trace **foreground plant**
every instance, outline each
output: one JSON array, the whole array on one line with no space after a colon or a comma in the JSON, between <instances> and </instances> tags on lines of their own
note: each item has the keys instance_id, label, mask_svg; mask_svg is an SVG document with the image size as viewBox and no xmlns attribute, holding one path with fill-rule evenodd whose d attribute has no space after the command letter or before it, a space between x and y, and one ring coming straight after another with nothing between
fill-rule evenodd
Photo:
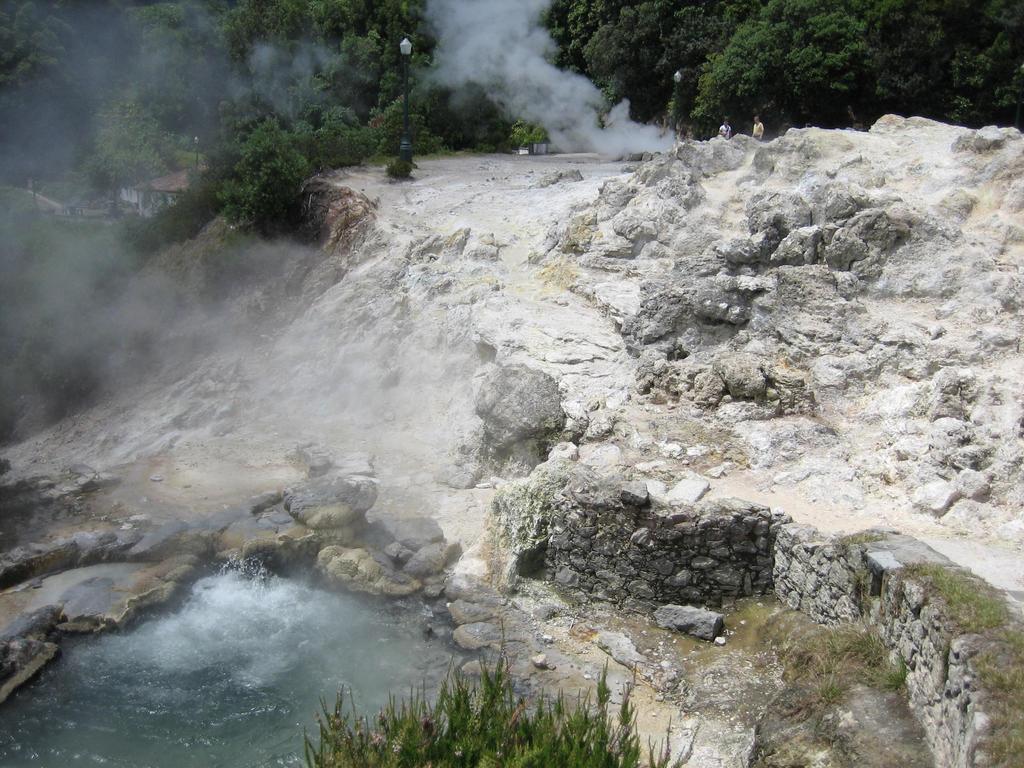
<instances>
[{"instance_id":1,"label":"foreground plant","mask_svg":"<svg viewBox=\"0 0 1024 768\"><path fill-rule=\"evenodd\" d=\"M494 669L484 668L479 683L473 684L460 672L453 672L443 684L433 705L419 692L400 702L393 698L372 722L355 714L351 701L347 706L342 693L331 711L325 704L323 715L318 718L319 744L305 738L305 757L310 768L587 768L637 768L642 765L663 768L673 764L667 750L657 755L650 749L644 762L633 709L626 695L614 719L606 713L611 694L603 674L599 682L595 707L587 697L568 704L561 695L554 699L542 696L532 704L515 694L506 666L500 662Z\"/></svg>"}]
</instances>

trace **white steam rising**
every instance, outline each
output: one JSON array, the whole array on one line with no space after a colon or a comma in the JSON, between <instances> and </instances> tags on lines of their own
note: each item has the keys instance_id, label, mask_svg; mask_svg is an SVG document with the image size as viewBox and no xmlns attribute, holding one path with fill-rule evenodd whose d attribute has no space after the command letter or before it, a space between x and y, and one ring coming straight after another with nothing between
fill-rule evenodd
<instances>
[{"instance_id":1,"label":"white steam rising","mask_svg":"<svg viewBox=\"0 0 1024 768\"><path fill-rule=\"evenodd\" d=\"M598 120L606 108L605 100L594 84L581 75L558 69L549 60L555 50L555 43L540 23L552 0L428 0L426 13L438 36L435 77L452 88L475 82L512 115L543 125L555 145L564 151L593 151L611 155L633 152L665 150L671 146L673 137L652 126L638 124L630 120L628 102L621 103L604 116L604 128Z\"/></svg>"}]
</instances>

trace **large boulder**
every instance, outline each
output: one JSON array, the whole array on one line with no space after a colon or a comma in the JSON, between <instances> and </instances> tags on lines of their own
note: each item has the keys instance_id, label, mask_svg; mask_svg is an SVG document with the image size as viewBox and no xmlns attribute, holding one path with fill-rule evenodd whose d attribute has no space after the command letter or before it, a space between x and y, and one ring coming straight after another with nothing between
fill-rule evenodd
<instances>
[{"instance_id":1,"label":"large boulder","mask_svg":"<svg viewBox=\"0 0 1024 768\"><path fill-rule=\"evenodd\" d=\"M286 490L284 496L284 506L294 519L310 528L317 529L336 529L349 527L362 522L365 514L375 503L377 496L377 484L375 480L365 476L322 477L300 486Z\"/></svg>"},{"instance_id":2,"label":"large boulder","mask_svg":"<svg viewBox=\"0 0 1024 768\"><path fill-rule=\"evenodd\" d=\"M422 583L411 575L396 571L390 566L385 555L377 555L363 548L349 548L333 545L321 549L317 557L317 568L328 583L345 589L379 595L404 596L414 593L422 587Z\"/></svg>"},{"instance_id":3,"label":"large boulder","mask_svg":"<svg viewBox=\"0 0 1024 768\"><path fill-rule=\"evenodd\" d=\"M425 579L440 573L460 554L460 548L457 544L451 545L444 542L438 542L425 545L413 554L404 565L403 571L416 578Z\"/></svg>"},{"instance_id":4,"label":"large boulder","mask_svg":"<svg viewBox=\"0 0 1024 768\"><path fill-rule=\"evenodd\" d=\"M722 614L690 606L669 605L662 606L655 611L655 620L659 626L688 634L703 640L712 641L721 634L724 626L724 618Z\"/></svg>"},{"instance_id":5,"label":"large boulder","mask_svg":"<svg viewBox=\"0 0 1024 768\"><path fill-rule=\"evenodd\" d=\"M766 390L767 383L762 370L762 361L756 356L746 353L734 353L721 356L714 362L713 370L723 381L730 395L735 398L742 399L756 399L762 397Z\"/></svg>"},{"instance_id":6,"label":"large boulder","mask_svg":"<svg viewBox=\"0 0 1024 768\"><path fill-rule=\"evenodd\" d=\"M561 396L556 381L547 374L523 365L515 364L496 367L485 380L476 398L476 412L484 422L484 436L489 445L499 451L511 448L517 443L527 440L543 440L552 438L565 426L565 415L561 406Z\"/></svg>"}]
</instances>

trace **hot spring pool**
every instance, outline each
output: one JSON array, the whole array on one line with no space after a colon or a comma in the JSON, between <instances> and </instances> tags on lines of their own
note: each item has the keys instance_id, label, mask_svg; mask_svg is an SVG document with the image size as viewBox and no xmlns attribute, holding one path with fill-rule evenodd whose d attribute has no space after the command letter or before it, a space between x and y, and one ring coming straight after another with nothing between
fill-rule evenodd
<instances>
[{"instance_id":1,"label":"hot spring pool","mask_svg":"<svg viewBox=\"0 0 1024 768\"><path fill-rule=\"evenodd\" d=\"M303 727L315 733L315 717L322 697L332 704L340 687L352 691L358 708L372 712L387 702L389 692L403 693L423 685L433 688L448 669L452 652L445 643L423 637L423 618L415 610L346 594L329 593L298 582L231 571L197 581L183 607L174 614L150 620L127 632L66 643L62 659L0 708L0 764L6 768L101 765L128 768L229 768L301 765Z\"/></svg>"}]
</instances>

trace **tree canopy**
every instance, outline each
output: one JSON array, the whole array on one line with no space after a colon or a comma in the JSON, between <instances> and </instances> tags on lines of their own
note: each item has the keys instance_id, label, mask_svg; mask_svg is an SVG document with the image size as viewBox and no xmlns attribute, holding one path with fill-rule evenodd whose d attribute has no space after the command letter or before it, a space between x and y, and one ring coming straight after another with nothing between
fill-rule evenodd
<instances>
[{"instance_id":1,"label":"tree canopy","mask_svg":"<svg viewBox=\"0 0 1024 768\"><path fill-rule=\"evenodd\" d=\"M429 78L435 43L424 17L425 0L98 0L73 4L58 0L0 0L0 179L14 185L79 172L103 193L185 165L198 136L211 180L231 187L204 199L222 201L228 212L262 227L259 216L284 216L287 205L240 205L239 190L271 182L251 158L276 125L281 173L356 163L372 155L395 155L401 128L402 61L397 43L406 34L414 38L412 121L418 151L492 149L508 145L518 115L505 113L480 87L446 88ZM870 122L888 111L972 124L1009 123L1024 85L1024 2L1010 0L766 0L553 0L544 21L557 45L554 63L592 78L612 104L628 98L635 120L668 122L709 137L725 114L742 127L755 112L763 115L770 134L792 124L839 126Z\"/></svg>"}]
</instances>

